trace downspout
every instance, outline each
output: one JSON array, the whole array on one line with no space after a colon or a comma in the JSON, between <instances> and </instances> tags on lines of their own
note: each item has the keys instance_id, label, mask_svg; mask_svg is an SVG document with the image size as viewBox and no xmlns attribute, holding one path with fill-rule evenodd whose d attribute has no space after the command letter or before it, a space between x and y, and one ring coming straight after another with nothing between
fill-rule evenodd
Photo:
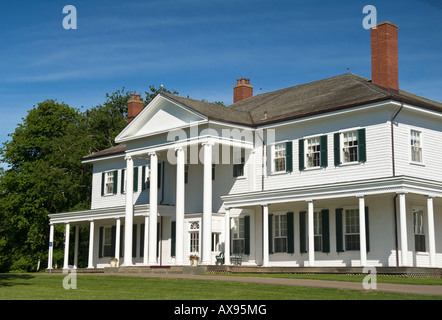
<instances>
[{"instance_id":1,"label":"downspout","mask_svg":"<svg viewBox=\"0 0 442 320\"><path fill-rule=\"evenodd\" d=\"M395 119L403 108L403 102L401 102L401 106L396 112L391 119L390 123L391 125L391 145L392 151L391 149L392 159L392 174L394 178L396 176L395 167L395 162L394 141L394 121ZM399 266L398 237L397 216L397 204L396 206L397 198L397 194L396 194L393 200L394 210L394 218L395 234L396 264L398 268Z\"/></svg>"}]
</instances>

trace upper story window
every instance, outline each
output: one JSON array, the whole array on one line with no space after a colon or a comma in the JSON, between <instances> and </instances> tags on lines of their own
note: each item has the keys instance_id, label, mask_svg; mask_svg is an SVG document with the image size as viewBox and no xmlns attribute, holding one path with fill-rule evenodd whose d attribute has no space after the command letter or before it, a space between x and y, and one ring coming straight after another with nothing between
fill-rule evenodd
<instances>
[{"instance_id":1,"label":"upper story window","mask_svg":"<svg viewBox=\"0 0 442 320\"><path fill-rule=\"evenodd\" d=\"M421 132L415 130L411 130L410 134L411 142L411 161L413 162L422 163L422 141Z\"/></svg>"},{"instance_id":2,"label":"upper story window","mask_svg":"<svg viewBox=\"0 0 442 320\"><path fill-rule=\"evenodd\" d=\"M102 196L116 194L117 192L118 172L116 169L115 171L111 171L103 172L102 175L102 179L101 192Z\"/></svg>"},{"instance_id":3,"label":"upper story window","mask_svg":"<svg viewBox=\"0 0 442 320\"><path fill-rule=\"evenodd\" d=\"M311 138L306 140L307 144L307 149L306 154L307 162L306 164L308 168L315 167L319 167L320 165L320 144L319 137L314 137L316 138Z\"/></svg>"},{"instance_id":4,"label":"upper story window","mask_svg":"<svg viewBox=\"0 0 442 320\"><path fill-rule=\"evenodd\" d=\"M234 156L233 173L233 177L243 177L245 174L244 170L245 160L245 149L241 149L241 151L239 152L234 152ZM212 167L212 180L214 176L213 172L214 168L215 167Z\"/></svg>"},{"instance_id":5,"label":"upper story window","mask_svg":"<svg viewBox=\"0 0 442 320\"><path fill-rule=\"evenodd\" d=\"M337 133L335 133L334 138L334 148L335 166L339 166L340 164L353 163L359 163L366 162L366 140L365 129L357 129L359 130L354 130Z\"/></svg>"},{"instance_id":6,"label":"upper story window","mask_svg":"<svg viewBox=\"0 0 442 320\"><path fill-rule=\"evenodd\" d=\"M286 144L284 143L279 143L274 145L273 160L273 171L274 173L281 172L285 172L286 170Z\"/></svg>"},{"instance_id":7,"label":"upper story window","mask_svg":"<svg viewBox=\"0 0 442 320\"><path fill-rule=\"evenodd\" d=\"M320 136L309 138L299 140L299 170L302 171L307 168L318 168L322 167L324 168L328 166L327 135L322 135L324 136Z\"/></svg>"}]
</instances>

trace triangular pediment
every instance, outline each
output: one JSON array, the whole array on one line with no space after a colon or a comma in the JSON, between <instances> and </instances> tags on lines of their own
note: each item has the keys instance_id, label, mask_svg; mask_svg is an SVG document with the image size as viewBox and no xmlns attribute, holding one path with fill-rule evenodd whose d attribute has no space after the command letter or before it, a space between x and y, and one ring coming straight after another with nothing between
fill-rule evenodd
<instances>
[{"instance_id":1,"label":"triangular pediment","mask_svg":"<svg viewBox=\"0 0 442 320\"><path fill-rule=\"evenodd\" d=\"M207 117L167 97L159 95L140 112L131 123L129 123L123 131L117 136L116 141L118 143L130 140L162 133L177 129L178 128L182 128L201 121L207 120Z\"/></svg>"}]
</instances>

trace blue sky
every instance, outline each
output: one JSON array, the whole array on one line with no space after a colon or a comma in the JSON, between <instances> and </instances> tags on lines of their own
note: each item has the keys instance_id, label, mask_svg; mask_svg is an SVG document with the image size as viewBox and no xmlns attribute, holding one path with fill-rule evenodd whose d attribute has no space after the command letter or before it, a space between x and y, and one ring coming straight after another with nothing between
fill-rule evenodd
<instances>
[{"instance_id":1,"label":"blue sky","mask_svg":"<svg viewBox=\"0 0 442 320\"><path fill-rule=\"evenodd\" d=\"M251 0L198 0L124 1L120 0L46 1L0 0L0 110L3 115L0 119L0 143L4 142L33 106L49 98L77 107L89 108L104 102L106 92L112 92L123 87L143 94L150 84L176 90L183 96L211 101L223 101L226 105L232 103L234 86L237 78L245 77L250 78L256 94L275 90L337 75L348 71L371 79L370 33L362 27L363 7L368 4L376 6L379 22L390 21L399 26L399 77L401 89L442 102L442 3L438 0L343 1ZM65 16L62 12L64 5L74 5L77 10L77 30L64 30L62 23Z\"/></svg>"}]
</instances>

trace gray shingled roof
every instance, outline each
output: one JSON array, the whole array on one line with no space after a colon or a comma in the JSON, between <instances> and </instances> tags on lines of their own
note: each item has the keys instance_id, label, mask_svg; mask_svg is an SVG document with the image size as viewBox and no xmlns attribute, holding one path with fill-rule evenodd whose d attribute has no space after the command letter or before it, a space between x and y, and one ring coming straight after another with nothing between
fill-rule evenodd
<instances>
[{"instance_id":1,"label":"gray shingled roof","mask_svg":"<svg viewBox=\"0 0 442 320\"><path fill-rule=\"evenodd\" d=\"M340 110L366 104L388 100L395 100L435 111L442 112L442 104L404 91L395 92L374 84L369 79L348 73L333 77L254 96L226 107L217 104L181 97L166 93L161 94L180 103L197 112L206 116L211 120L215 120L254 127L318 114ZM98 152L83 158L86 160L125 152L126 145L121 145Z\"/></svg>"}]
</instances>

